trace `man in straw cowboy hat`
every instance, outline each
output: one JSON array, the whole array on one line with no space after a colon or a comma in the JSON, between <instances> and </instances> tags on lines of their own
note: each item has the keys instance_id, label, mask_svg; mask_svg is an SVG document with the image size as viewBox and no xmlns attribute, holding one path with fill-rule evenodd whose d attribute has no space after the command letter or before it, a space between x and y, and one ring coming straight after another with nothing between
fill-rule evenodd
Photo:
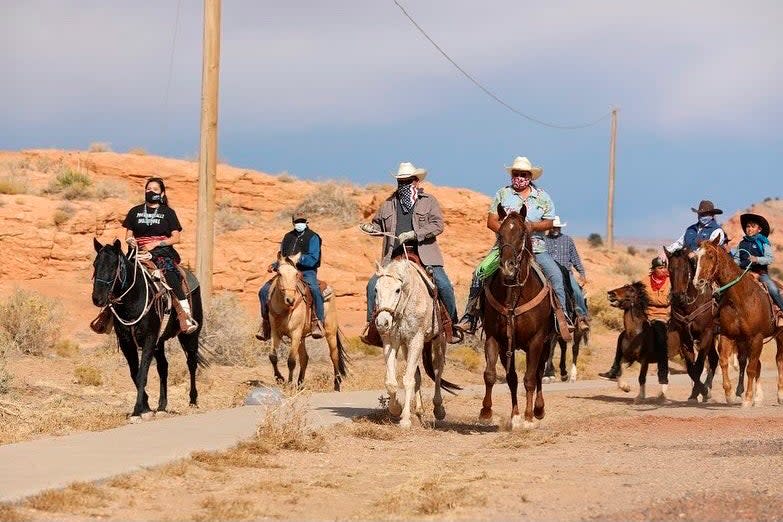
<instances>
[{"instance_id":1,"label":"man in straw cowboy hat","mask_svg":"<svg viewBox=\"0 0 783 522\"><path fill-rule=\"evenodd\" d=\"M545 236L546 249L556 262L564 268L568 274L568 283L572 290L575 302L576 313L584 328L589 329L587 306L582 288L587 282L585 269L573 240L570 236L561 231L568 224L561 221L559 216L554 216L553 227ZM573 273L574 269L578 274L578 280Z\"/></svg>"},{"instance_id":2,"label":"man in straw cowboy hat","mask_svg":"<svg viewBox=\"0 0 783 522\"><path fill-rule=\"evenodd\" d=\"M280 245L281 256L288 257L301 254L296 266L310 289L313 300L314 315L311 324L311 334L314 339L319 339L323 337L324 306L324 299L317 280L317 270L321 263L321 237L308 227L308 219L302 212L295 212L292 216L293 229L285 234ZM263 341L268 340L271 335L271 326L269 320L268 302L272 279L269 279L259 291L259 298L261 310L261 316L259 329L256 338ZM277 270L277 263L276 261L269 266L268 271L273 272Z\"/></svg>"},{"instance_id":3,"label":"man in straw cowboy hat","mask_svg":"<svg viewBox=\"0 0 783 522\"><path fill-rule=\"evenodd\" d=\"M497 234L501 224L497 208L500 204L507 212L518 211L525 205L527 209L526 219L532 232L532 251L538 264L551 284L562 309L565 302L565 291L562 273L552 256L547 252L543 233L552 228L555 216L555 207L551 198L544 190L537 187L533 182L542 176L543 171L541 167L532 165L527 157L516 157L511 166L505 167L511 178L511 184L498 190L489 207L487 221L487 227ZM498 269L500 256L497 242L474 272L465 313L457 327L469 333L475 333L479 299L484 282ZM570 339L569 332L561 332L565 339Z\"/></svg>"},{"instance_id":4,"label":"man in straw cowboy hat","mask_svg":"<svg viewBox=\"0 0 783 522\"><path fill-rule=\"evenodd\" d=\"M454 324L457 319L456 304L453 287L443 267L444 262L442 253L437 242L437 236L444 231L444 221L440 206L435 197L424 192L421 183L427 175L427 171L408 162L404 162L399 165L397 172L391 174L397 181L397 188L383 203L374 216L371 224L362 224L361 229L370 234L379 232L392 233L394 237L384 236L381 264L388 264L396 252L401 252L400 245L409 245L414 248L423 265L431 271L440 298L447 310ZM372 320L374 312L377 276L373 275L369 280L367 286L367 319L368 327ZM456 342L457 338L451 338L449 342ZM369 331L365 326L365 334Z\"/></svg>"},{"instance_id":5,"label":"man in straw cowboy hat","mask_svg":"<svg viewBox=\"0 0 783 522\"><path fill-rule=\"evenodd\" d=\"M768 268L774 260L773 248L768 238L771 231L769 223L763 216L750 213L740 215L740 222L745 234L735 250L731 252L735 261L743 270L749 267L749 271L754 273L767 289L778 308L783 312L783 298L778 287L768 273ZM778 313L778 324L781 323L780 313Z\"/></svg>"},{"instance_id":6,"label":"man in straw cowboy hat","mask_svg":"<svg viewBox=\"0 0 783 522\"><path fill-rule=\"evenodd\" d=\"M706 200L702 200L697 208L690 209L697 214L697 222L689 226L681 237L669 246L665 248L670 254L686 247L691 252L695 252L698 247L698 243L704 240L713 240L719 237L719 244L724 245L727 241L725 232L717 222L715 216L724 213L721 209L715 207L712 201ZM662 254L661 259L665 260L666 256Z\"/></svg>"}]
</instances>

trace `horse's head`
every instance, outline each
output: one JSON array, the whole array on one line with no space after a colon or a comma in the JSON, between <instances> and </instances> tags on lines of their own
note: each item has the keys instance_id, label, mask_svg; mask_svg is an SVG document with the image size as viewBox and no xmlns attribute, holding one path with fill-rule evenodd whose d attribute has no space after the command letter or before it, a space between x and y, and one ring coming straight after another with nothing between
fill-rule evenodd
<instances>
[{"instance_id":1,"label":"horse's head","mask_svg":"<svg viewBox=\"0 0 783 522\"><path fill-rule=\"evenodd\" d=\"M120 239L116 239L113 244L102 245L98 240L94 238L94 247L97 254L94 263L92 300L95 306L102 307L107 305L118 280L124 279L122 275L126 273L123 261L125 257L122 251Z\"/></svg>"},{"instance_id":2,"label":"horse's head","mask_svg":"<svg viewBox=\"0 0 783 522\"><path fill-rule=\"evenodd\" d=\"M696 252L697 264L693 278L693 282L697 289L702 290L710 283L715 281L716 276L721 255L726 255L719 245L719 237L711 241L700 241L698 250Z\"/></svg>"},{"instance_id":3,"label":"horse's head","mask_svg":"<svg viewBox=\"0 0 783 522\"><path fill-rule=\"evenodd\" d=\"M686 247L673 253L666 252L668 263L667 262L671 285L672 302L681 305L686 305L688 302L687 294L695 268L690 255L692 253Z\"/></svg>"},{"instance_id":4,"label":"horse's head","mask_svg":"<svg viewBox=\"0 0 783 522\"><path fill-rule=\"evenodd\" d=\"M498 232L500 253L500 268L504 283L510 285L516 283L521 270L527 266L532 250L530 236L525 222L526 214L526 208L524 204L519 212L506 213L502 206L498 204L497 211L502 223Z\"/></svg>"},{"instance_id":5,"label":"horse's head","mask_svg":"<svg viewBox=\"0 0 783 522\"><path fill-rule=\"evenodd\" d=\"M642 282L638 281L609 291L607 293L609 304L614 307L624 310L628 310L635 307L645 312L648 304L648 297Z\"/></svg>"},{"instance_id":6,"label":"horse's head","mask_svg":"<svg viewBox=\"0 0 783 522\"><path fill-rule=\"evenodd\" d=\"M292 307L296 301L297 293L297 283L299 276L299 272L296 265L302 254L297 254L293 256L284 256L280 253L278 253L277 265L278 279L277 285L278 289L282 292L284 301L288 307Z\"/></svg>"},{"instance_id":7,"label":"horse's head","mask_svg":"<svg viewBox=\"0 0 783 522\"><path fill-rule=\"evenodd\" d=\"M376 326L380 332L386 332L391 328L393 321L393 317L405 293L408 283L408 275L407 271L408 261L404 260L393 261L384 267L377 264L377 279L375 296Z\"/></svg>"}]
</instances>

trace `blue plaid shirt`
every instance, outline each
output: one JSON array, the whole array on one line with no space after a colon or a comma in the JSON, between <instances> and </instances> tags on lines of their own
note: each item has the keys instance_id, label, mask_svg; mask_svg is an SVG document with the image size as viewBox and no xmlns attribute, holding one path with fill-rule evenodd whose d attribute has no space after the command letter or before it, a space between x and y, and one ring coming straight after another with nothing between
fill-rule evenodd
<instances>
[{"instance_id":1,"label":"blue plaid shirt","mask_svg":"<svg viewBox=\"0 0 783 522\"><path fill-rule=\"evenodd\" d=\"M555 260L569 271L573 266L584 279L585 275L585 270L572 238L570 236L561 233L558 237L552 238L547 233L544 237L547 250Z\"/></svg>"}]
</instances>

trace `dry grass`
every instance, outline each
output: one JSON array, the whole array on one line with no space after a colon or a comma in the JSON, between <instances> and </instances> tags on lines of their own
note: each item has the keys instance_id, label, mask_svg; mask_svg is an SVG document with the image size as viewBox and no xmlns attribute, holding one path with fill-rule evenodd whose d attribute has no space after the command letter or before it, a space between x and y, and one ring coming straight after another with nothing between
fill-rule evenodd
<instances>
[{"instance_id":1,"label":"dry grass","mask_svg":"<svg viewBox=\"0 0 783 522\"><path fill-rule=\"evenodd\" d=\"M80 350L79 344L69 339L59 339L55 344L54 349L55 353L58 357L69 358L74 357L79 354Z\"/></svg>"},{"instance_id":2,"label":"dry grass","mask_svg":"<svg viewBox=\"0 0 783 522\"><path fill-rule=\"evenodd\" d=\"M226 292L213 297L212 305L205 317L202 339L210 352L210 361L217 364L232 366L240 365L252 366L257 363L258 357L256 348L258 344L254 337L254 321L249 317L240 303L236 295Z\"/></svg>"},{"instance_id":3,"label":"dry grass","mask_svg":"<svg viewBox=\"0 0 783 522\"><path fill-rule=\"evenodd\" d=\"M89 175L78 171L68 167L62 167L55 177L43 191L44 194L59 194L65 199L69 200L80 199L88 199L94 196L92 189L93 182Z\"/></svg>"},{"instance_id":4,"label":"dry grass","mask_svg":"<svg viewBox=\"0 0 783 522\"><path fill-rule=\"evenodd\" d=\"M16 195L17 194L27 194L29 191L29 186L25 177L16 175L10 175L6 176L0 177L0 194Z\"/></svg>"},{"instance_id":5,"label":"dry grass","mask_svg":"<svg viewBox=\"0 0 783 522\"><path fill-rule=\"evenodd\" d=\"M215 231L217 235L226 232L239 230L251 226L252 222L245 214L231 206L231 201L223 200L217 203L217 210L215 214Z\"/></svg>"},{"instance_id":6,"label":"dry grass","mask_svg":"<svg viewBox=\"0 0 783 522\"><path fill-rule=\"evenodd\" d=\"M75 209L70 204L66 203L59 206L54 212L52 217L52 221L54 225L58 227L71 219L75 213Z\"/></svg>"},{"instance_id":7,"label":"dry grass","mask_svg":"<svg viewBox=\"0 0 783 522\"><path fill-rule=\"evenodd\" d=\"M267 412L257 430L257 439L273 450L278 449L312 452L320 452L326 449L326 440L322 434L309 428L307 419L308 407L307 397L300 393L287 399L276 408Z\"/></svg>"},{"instance_id":8,"label":"dry grass","mask_svg":"<svg viewBox=\"0 0 783 522\"><path fill-rule=\"evenodd\" d=\"M637 278L639 274L637 266L630 262L629 258L625 256L620 256L615 262L613 269L613 273L620 275L630 278Z\"/></svg>"},{"instance_id":9,"label":"dry grass","mask_svg":"<svg viewBox=\"0 0 783 522\"><path fill-rule=\"evenodd\" d=\"M455 347L449 347L447 351L447 358L452 361L453 361L469 371L474 372L481 370L483 371L485 360L483 353L481 353L469 346L460 345Z\"/></svg>"},{"instance_id":10,"label":"dry grass","mask_svg":"<svg viewBox=\"0 0 783 522\"><path fill-rule=\"evenodd\" d=\"M41 355L53 345L59 334L63 316L62 307L59 302L34 292L17 289L4 301L0 302L0 330L4 330L9 335L11 348L27 354Z\"/></svg>"},{"instance_id":11,"label":"dry grass","mask_svg":"<svg viewBox=\"0 0 783 522\"><path fill-rule=\"evenodd\" d=\"M228 468L266 468L275 467L266 459L274 449L264 441L253 439L253 440L240 443L235 447L223 452L194 452L191 456L192 461L201 467L210 471L222 471ZM167 474L182 472L184 474L186 470L173 469L167 471Z\"/></svg>"},{"instance_id":12,"label":"dry grass","mask_svg":"<svg viewBox=\"0 0 783 522\"><path fill-rule=\"evenodd\" d=\"M162 466L158 470L161 474L167 477L184 477L188 472L190 468L191 464L189 460L182 459L166 465Z\"/></svg>"},{"instance_id":13,"label":"dry grass","mask_svg":"<svg viewBox=\"0 0 783 522\"><path fill-rule=\"evenodd\" d=\"M60 513L64 512L78 514L83 510L105 506L110 497L105 491L90 483L77 482L61 490L48 490L31 497L24 502L25 506L38 510L55 513Z\"/></svg>"},{"instance_id":14,"label":"dry grass","mask_svg":"<svg viewBox=\"0 0 783 522\"><path fill-rule=\"evenodd\" d=\"M623 327L622 312L614 307L610 306L605 292L601 292L591 295L589 305L591 315L593 319L593 324L599 323L609 330L617 331L621 331Z\"/></svg>"},{"instance_id":15,"label":"dry grass","mask_svg":"<svg viewBox=\"0 0 783 522\"><path fill-rule=\"evenodd\" d=\"M291 175L288 171L284 171L276 175L279 182L286 183L290 183L298 180L297 176Z\"/></svg>"},{"instance_id":16,"label":"dry grass","mask_svg":"<svg viewBox=\"0 0 783 522\"><path fill-rule=\"evenodd\" d=\"M0 330L0 394L9 393L12 377L6 369L8 349L11 343L10 336L7 332Z\"/></svg>"},{"instance_id":17,"label":"dry grass","mask_svg":"<svg viewBox=\"0 0 783 522\"><path fill-rule=\"evenodd\" d=\"M390 419L386 422L374 422L366 418L359 418L347 426L349 433L355 437L364 439L390 441L398 438L402 433L396 425L392 425Z\"/></svg>"},{"instance_id":18,"label":"dry grass","mask_svg":"<svg viewBox=\"0 0 783 522\"><path fill-rule=\"evenodd\" d=\"M100 386L103 382L103 378L100 370L94 366L88 365L83 365L75 367L74 374L77 383L81 385L96 386Z\"/></svg>"},{"instance_id":19,"label":"dry grass","mask_svg":"<svg viewBox=\"0 0 783 522\"><path fill-rule=\"evenodd\" d=\"M134 147L129 150L128 153L129 154L140 156L145 156L148 154L146 150L144 148L140 147Z\"/></svg>"},{"instance_id":20,"label":"dry grass","mask_svg":"<svg viewBox=\"0 0 783 522\"><path fill-rule=\"evenodd\" d=\"M105 180L102 180L96 183L92 195L99 199L106 199L111 198L126 199L128 196L128 188L126 183L114 180L109 179Z\"/></svg>"},{"instance_id":21,"label":"dry grass","mask_svg":"<svg viewBox=\"0 0 783 522\"><path fill-rule=\"evenodd\" d=\"M193 520L198 521L226 521L249 520L256 518L257 514L254 509L250 501L238 499L222 500L211 495L201 502L202 511L193 516Z\"/></svg>"},{"instance_id":22,"label":"dry grass","mask_svg":"<svg viewBox=\"0 0 783 522\"><path fill-rule=\"evenodd\" d=\"M4 522L25 522L31 520L31 517L26 514L22 513L12 505L4 503L0 505L0 520Z\"/></svg>"},{"instance_id":23,"label":"dry grass","mask_svg":"<svg viewBox=\"0 0 783 522\"><path fill-rule=\"evenodd\" d=\"M289 219L293 213L303 213L309 220L320 219L331 219L341 224L349 224L356 220L359 205L347 194L351 186L334 182L327 182L303 198L295 207L284 210L280 214L281 219Z\"/></svg>"},{"instance_id":24,"label":"dry grass","mask_svg":"<svg viewBox=\"0 0 783 522\"><path fill-rule=\"evenodd\" d=\"M112 150L109 142L91 142L88 148L88 152L94 153L105 152L111 152Z\"/></svg>"},{"instance_id":25,"label":"dry grass","mask_svg":"<svg viewBox=\"0 0 783 522\"><path fill-rule=\"evenodd\" d=\"M519 430L502 434L492 442L492 446L497 448L506 449L521 449L556 443L560 437L559 432L539 430Z\"/></svg>"},{"instance_id":26,"label":"dry grass","mask_svg":"<svg viewBox=\"0 0 783 522\"><path fill-rule=\"evenodd\" d=\"M403 485L376 502L376 506L384 510L384 512L399 515L420 515L429 516L442 514L462 506L469 506L482 505L486 503L486 496L473 494L473 487L465 484L465 477L440 475L434 478L422 481L412 481Z\"/></svg>"},{"instance_id":27,"label":"dry grass","mask_svg":"<svg viewBox=\"0 0 783 522\"><path fill-rule=\"evenodd\" d=\"M358 335L354 337L349 337L345 338L345 348L348 355L352 357L358 355L362 356L375 357L382 353L382 349L378 347L363 343Z\"/></svg>"}]
</instances>

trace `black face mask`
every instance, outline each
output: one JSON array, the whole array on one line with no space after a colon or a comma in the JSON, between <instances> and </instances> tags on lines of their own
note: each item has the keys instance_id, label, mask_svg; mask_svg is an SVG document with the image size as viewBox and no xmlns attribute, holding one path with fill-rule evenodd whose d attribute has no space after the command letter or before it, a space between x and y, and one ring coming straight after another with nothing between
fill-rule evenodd
<instances>
[{"instance_id":1,"label":"black face mask","mask_svg":"<svg viewBox=\"0 0 783 522\"><path fill-rule=\"evenodd\" d=\"M162 202L162 195L151 191L147 191L145 194L145 198L146 202L151 204L160 203Z\"/></svg>"}]
</instances>

